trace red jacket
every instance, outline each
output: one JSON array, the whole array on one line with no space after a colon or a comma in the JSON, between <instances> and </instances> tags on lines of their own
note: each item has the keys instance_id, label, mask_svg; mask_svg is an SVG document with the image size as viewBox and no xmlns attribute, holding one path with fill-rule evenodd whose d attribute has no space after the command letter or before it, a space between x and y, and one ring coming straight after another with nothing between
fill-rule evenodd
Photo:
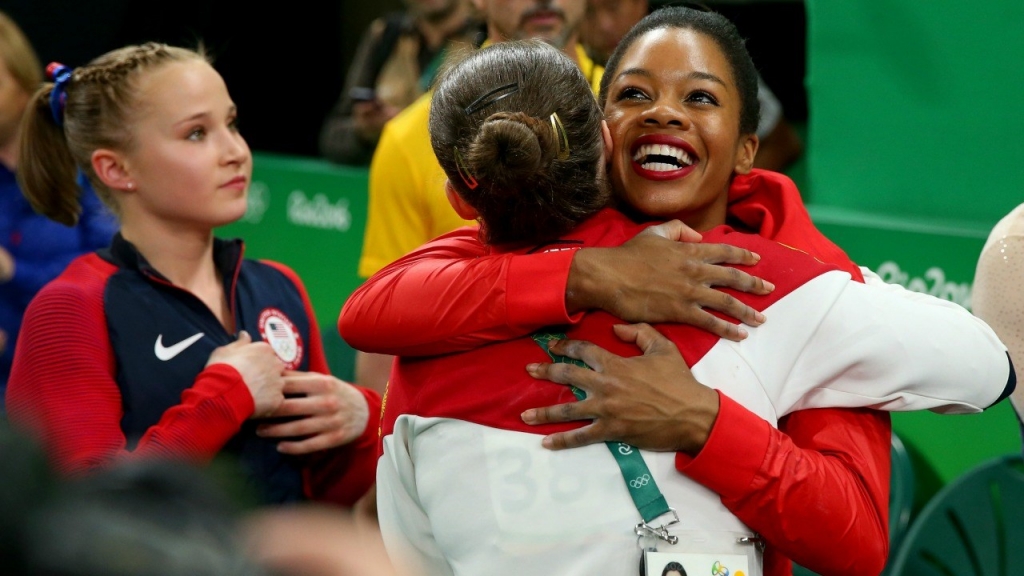
<instances>
[{"instance_id":1,"label":"red jacket","mask_svg":"<svg viewBox=\"0 0 1024 576\"><path fill-rule=\"evenodd\" d=\"M778 430L736 403L724 400L708 442L696 459L679 454L676 468L720 495L724 505L766 539L765 576L783 576L791 573L790 559L816 572L831 574L879 574L888 554L888 511L890 422L888 413L862 409L822 409L797 412L780 420ZM338 322L342 337L359 350L410 356L452 352L520 336L547 325L574 322L564 309L565 290L573 251L526 255L493 255L478 241L476 228L464 228L442 236L392 264L367 281L347 300ZM763 236L804 251L825 262L839 266L861 280L860 271L845 254L814 227L793 182L781 174L757 170L735 179L730 191L730 216ZM423 314L424 303L429 303L429 314Z\"/></svg>"}]
</instances>

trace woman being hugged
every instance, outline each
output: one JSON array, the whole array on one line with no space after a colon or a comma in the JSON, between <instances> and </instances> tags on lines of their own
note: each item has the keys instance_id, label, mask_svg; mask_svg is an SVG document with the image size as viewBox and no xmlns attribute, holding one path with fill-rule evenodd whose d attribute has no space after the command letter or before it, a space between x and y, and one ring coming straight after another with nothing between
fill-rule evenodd
<instances>
[{"instance_id":1,"label":"woman being hugged","mask_svg":"<svg viewBox=\"0 0 1024 576\"><path fill-rule=\"evenodd\" d=\"M61 470L76 474L124 457L164 457L206 462L222 451L235 455L265 501L280 502L316 497L348 505L371 484L378 398L375 394L330 377L313 311L300 279L284 265L243 259L242 242L215 240L213 230L243 216L253 163L249 148L237 129L237 110L221 77L200 52L150 43L111 51L78 70L52 64L48 71L54 82L38 90L30 104L21 135L21 185L36 210L59 222L73 223L79 210L74 179L80 169L121 221L110 248L78 258L36 297L27 312L7 394L10 420L39 434Z\"/></svg>"}]
</instances>

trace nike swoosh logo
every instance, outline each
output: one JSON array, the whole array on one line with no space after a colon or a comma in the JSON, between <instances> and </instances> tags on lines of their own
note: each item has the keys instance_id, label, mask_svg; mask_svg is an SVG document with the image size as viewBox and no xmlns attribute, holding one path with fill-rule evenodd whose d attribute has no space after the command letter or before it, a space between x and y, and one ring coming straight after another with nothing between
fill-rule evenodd
<instances>
[{"instance_id":1,"label":"nike swoosh logo","mask_svg":"<svg viewBox=\"0 0 1024 576\"><path fill-rule=\"evenodd\" d=\"M162 342L162 334L158 336L154 347L154 351L157 358L162 361L167 361L175 357L204 336L204 333L198 333L169 347L165 347Z\"/></svg>"}]
</instances>

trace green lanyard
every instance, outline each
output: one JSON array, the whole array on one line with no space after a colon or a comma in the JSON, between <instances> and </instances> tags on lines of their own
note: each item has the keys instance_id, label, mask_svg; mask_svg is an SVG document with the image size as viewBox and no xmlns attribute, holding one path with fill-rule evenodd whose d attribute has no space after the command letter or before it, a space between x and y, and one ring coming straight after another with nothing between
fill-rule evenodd
<instances>
[{"instance_id":1,"label":"green lanyard","mask_svg":"<svg viewBox=\"0 0 1024 576\"><path fill-rule=\"evenodd\" d=\"M674 513L656 484L655 480L638 449L626 443L608 441L607 445L619 467L633 501L643 519L645 525L656 518L665 514ZM564 333L536 333L531 336L535 342L543 348L555 363L566 363L590 369L584 362L552 353L548 347L549 341L567 339ZM572 385L571 390L578 400L582 400L587 396L584 391Z\"/></svg>"}]
</instances>

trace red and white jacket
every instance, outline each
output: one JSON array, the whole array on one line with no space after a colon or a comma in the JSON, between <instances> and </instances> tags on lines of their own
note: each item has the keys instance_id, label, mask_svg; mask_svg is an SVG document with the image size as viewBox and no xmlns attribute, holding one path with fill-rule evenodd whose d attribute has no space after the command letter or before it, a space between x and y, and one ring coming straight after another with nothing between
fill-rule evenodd
<instances>
[{"instance_id":1,"label":"red and white jacket","mask_svg":"<svg viewBox=\"0 0 1024 576\"><path fill-rule=\"evenodd\" d=\"M1001 399L1013 374L1004 348L989 327L955 304L888 286L868 286L852 280L850 274L797 250L724 227L705 233L705 241L741 245L763 256L751 272L777 285L770 296L734 295L777 321L753 329L743 343L728 342L690 326L662 325L657 327L676 343L697 379L720 390L721 411L708 443L698 457L643 452L656 479L683 521L673 529L682 539L729 542L779 524L831 519L814 508L822 503L832 505L841 494L819 494L798 485L820 471L775 426L792 411L821 407L870 407L888 410L932 409L942 412L976 412ZM574 401L568 388L530 378L523 369L526 363L547 361L545 353L527 337L436 358L401 358L393 371L383 418L383 456L377 469L380 522L390 551L414 559L432 574L517 573L632 574L639 554L631 527L639 519L614 462L604 445L559 452L542 450L538 436L578 425L527 427L518 416L525 409ZM557 243L546 244L542 251L557 254L587 246L617 246L643 229L616 212L606 210ZM568 329L569 338L584 338L625 357L639 352L616 339L610 330L615 318L603 313L589 313ZM782 546L813 551L817 541L802 541L798 530ZM790 491L774 502L755 488L761 483L765 492ZM777 574L787 566L769 559L765 574ZM764 534L773 545L778 535Z\"/></svg>"}]
</instances>

